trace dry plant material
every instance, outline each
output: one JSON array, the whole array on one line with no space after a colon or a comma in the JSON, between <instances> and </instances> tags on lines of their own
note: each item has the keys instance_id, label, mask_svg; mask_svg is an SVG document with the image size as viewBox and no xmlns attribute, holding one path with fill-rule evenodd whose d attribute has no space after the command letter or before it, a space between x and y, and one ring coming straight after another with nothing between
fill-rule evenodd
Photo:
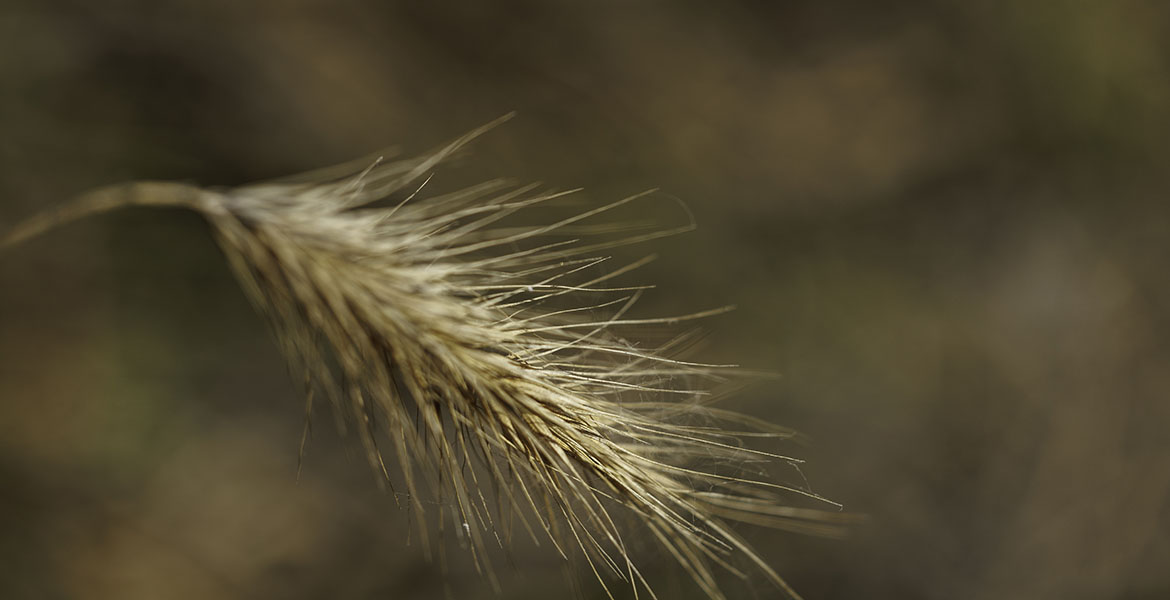
<instances>
[{"instance_id":1,"label":"dry plant material","mask_svg":"<svg viewBox=\"0 0 1170 600\"><path fill-rule=\"evenodd\" d=\"M495 583L486 550L489 544L505 544L500 521L515 519L538 541L548 539L567 560L576 546L602 584L612 575L652 594L611 511L618 506L630 511L711 598L722 598L713 565L733 570L745 558L791 596L797 595L726 523L730 520L805 532L830 533L844 520L840 513L789 507L785 495L814 496L806 490L736 476L736 466L761 460L793 461L743 447L736 434L709 423L734 423L760 433L761 423L709 407L704 389L721 380L727 367L667 358L688 339L685 335L653 350L637 347L616 334L621 327L667 324L703 317L718 311L657 319L626 318L642 289L609 285L609 281L645 261L599 273L606 248L676 233L674 229L585 242L553 238L638 197L629 198L542 226L506 227L502 223L514 213L562 196L496 183L424 198L425 179L438 163L484 131L484 127L421 159L342 166L283 181L222 190L167 183L134 183L93 191L59 210L26 221L0 241L1 249L78 217L130 205L177 206L203 214L251 300L271 322L287 360L306 379L308 412L315 398L326 398L360 439L371 464L390 481L392 471L406 483L402 495L420 515L427 495L440 497L439 522L450 520L457 535L468 539L478 567ZM426 526L420 528L424 547L429 546Z\"/></svg>"}]
</instances>

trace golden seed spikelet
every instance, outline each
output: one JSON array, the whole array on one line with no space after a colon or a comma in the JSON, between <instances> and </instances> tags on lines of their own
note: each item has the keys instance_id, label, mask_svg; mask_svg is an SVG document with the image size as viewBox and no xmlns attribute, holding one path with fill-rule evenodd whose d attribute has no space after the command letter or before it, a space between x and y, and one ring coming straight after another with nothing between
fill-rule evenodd
<instances>
[{"instance_id":1,"label":"golden seed spikelet","mask_svg":"<svg viewBox=\"0 0 1170 600\"><path fill-rule=\"evenodd\" d=\"M711 565L734 570L732 556L747 558L790 595L797 595L726 523L729 519L799 531L829 532L840 519L833 513L787 507L780 494L806 491L716 472L712 462L740 462L772 456L742 447L730 432L689 424L694 413L747 422L694 401L703 393L677 383L717 379L723 367L679 361L632 345L616 333L617 327L670 323L706 316L716 311L663 319L626 318L641 289L609 286L609 281L641 263L597 274L604 248L673 233L662 231L609 241L547 240L638 197L632 197L542 226L505 227L500 223L517 212L562 196L494 183L424 199L421 189L433 167L482 132L484 127L420 160L335 168L287 180L227 190L210 190L175 184L143 183L98 190L53 214L31 220L0 241L1 249L72 218L128 204L175 205L203 213L249 297L270 321L289 364L305 376L308 400L324 395L355 430L371 463L389 479L393 470L405 481L407 500L420 515L428 493L447 499L456 531L468 537L478 566L492 578L486 546L500 542L495 521L504 510L517 517L536 539L548 538L566 558L576 545L604 586L606 571L637 589L651 589L635 566L622 531L609 511L619 506L631 512L712 598L723 598Z\"/></svg>"}]
</instances>

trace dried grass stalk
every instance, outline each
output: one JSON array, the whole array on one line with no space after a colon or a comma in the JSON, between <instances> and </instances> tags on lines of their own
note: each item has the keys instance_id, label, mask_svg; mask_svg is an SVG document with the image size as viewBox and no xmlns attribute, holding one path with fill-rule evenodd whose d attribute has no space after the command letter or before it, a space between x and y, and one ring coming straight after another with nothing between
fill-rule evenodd
<instances>
[{"instance_id":1,"label":"dried grass stalk","mask_svg":"<svg viewBox=\"0 0 1170 600\"><path fill-rule=\"evenodd\" d=\"M206 216L242 287L276 330L282 351L307 384L308 411L315 397L325 396L356 430L371 464L389 479L391 470L400 471L410 503L421 515L426 492L447 498L455 531L469 537L476 562L495 584L485 547L501 540L497 522L504 511L517 517L535 538L548 538L567 559L569 545L577 546L604 586L606 570L638 590L651 589L634 564L621 529L609 513L616 505L629 510L712 598L722 598L712 565L735 570L733 556L744 557L793 598L796 594L725 522L732 520L804 532L831 533L844 519L837 513L787 507L784 494L812 495L807 491L719 472L718 465L783 458L744 448L732 432L696 423L695 415L756 427L759 423L706 406L704 391L689 389L695 382L718 381L725 367L666 358L686 336L653 351L634 346L615 333L622 326L675 323L719 311L660 319L625 319L641 289L604 285L641 262L576 282L606 259L595 255L610 246L671 234L677 230L644 233L617 240L546 242L552 236L634 199L629 198L544 226L508 228L499 224L514 213L561 196L494 183L423 199L415 187L438 163L485 130L486 126L418 160L344 166L278 182L221 191L167 183L136 183L96 190L57 211L26 221L0 241L2 249L78 217L130 205L177 206ZM387 207L385 198L412 190L404 200ZM398 461L394 470L384 462L390 454Z\"/></svg>"}]
</instances>

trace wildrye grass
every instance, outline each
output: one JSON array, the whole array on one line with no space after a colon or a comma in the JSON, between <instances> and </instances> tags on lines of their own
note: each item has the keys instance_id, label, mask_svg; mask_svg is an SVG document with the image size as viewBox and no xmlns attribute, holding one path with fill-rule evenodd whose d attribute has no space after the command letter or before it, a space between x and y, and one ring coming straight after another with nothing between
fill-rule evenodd
<instances>
[{"instance_id":1,"label":"wildrye grass","mask_svg":"<svg viewBox=\"0 0 1170 600\"><path fill-rule=\"evenodd\" d=\"M742 447L737 433L698 423L693 416L759 430L761 423L708 406L704 394L729 368L668 358L688 340L685 334L652 351L627 341L616 332L630 326L671 324L707 316L719 310L667 318L637 319L626 316L644 288L613 285L610 281L645 262L599 272L606 248L678 233L678 229L582 241L554 237L639 197L631 197L541 226L507 227L508 216L562 196L493 182L452 193L426 196L425 181L436 165L486 129L482 128L421 159L349 165L282 181L227 190L148 181L103 188L17 226L0 241L1 250L73 219L126 206L170 206L196 211L208 220L219 244L250 299L270 321L285 357L306 383L307 411L318 398L331 403L360 440L372 466L387 478L397 470L415 512L425 514L422 498L432 493L450 501L438 514L469 540L476 563L494 584L487 546L506 543L497 523L507 511L538 541L548 540L568 559L576 546L602 584L616 576L637 590L649 590L610 511L618 507L630 512L711 598L722 598L713 569L748 561L791 596L797 595L726 523L736 521L803 532L832 533L846 520L840 513L788 507L784 495L816 496L806 490L743 478L720 466L763 460L793 460ZM426 527L420 527L424 547L430 544Z\"/></svg>"}]
</instances>

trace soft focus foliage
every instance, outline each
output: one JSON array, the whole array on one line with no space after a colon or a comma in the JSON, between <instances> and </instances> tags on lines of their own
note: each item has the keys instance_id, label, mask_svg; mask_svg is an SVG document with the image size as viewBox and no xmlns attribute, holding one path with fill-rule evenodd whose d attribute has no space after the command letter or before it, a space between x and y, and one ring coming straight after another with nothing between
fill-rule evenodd
<instances>
[{"instance_id":1,"label":"soft focus foliage","mask_svg":"<svg viewBox=\"0 0 1170 600\"><path fill-rule=\"evenodd\" d=\"M455 189L501 175L587 189L590 207L653 187L684 200L700 229L654 243L662 258L641 268L638 280L659 285L639 302L645 315L679 314L734 302L739 309L716 319L696 361L738 363L783 374L721 405L807 432L810 444L759 444L764 450L801 456L811 488L871 518L846 540L825 541L746 527L737 530L804 595L819 598L1157 598L1169 595L1170 381L1170 213L1167 209L1170 116L1168 8L1156 2L995 1L575 3L568 2L392 3L361 0L244 3L8 0L0 8L0 226L102 185L145 178L234 186L341 161L392 142L413 153L516 109L521 115L433 184ZM410 512L373 488L364 457L320 425L295 482L303 414L289 403L300 394L200 220L183 212L138 211L97 218L30 242L0 258L1 596L116 598L371 598L494 597L463 552L452 552L447 569L424 562ZM497 569L507 597L547 598L566 589L555 552L518 544ZM651 541L629 541L662 597L702 597ZM587 574L579 584L585 597L604 597Z\"/></svg>"}]
</instances>

